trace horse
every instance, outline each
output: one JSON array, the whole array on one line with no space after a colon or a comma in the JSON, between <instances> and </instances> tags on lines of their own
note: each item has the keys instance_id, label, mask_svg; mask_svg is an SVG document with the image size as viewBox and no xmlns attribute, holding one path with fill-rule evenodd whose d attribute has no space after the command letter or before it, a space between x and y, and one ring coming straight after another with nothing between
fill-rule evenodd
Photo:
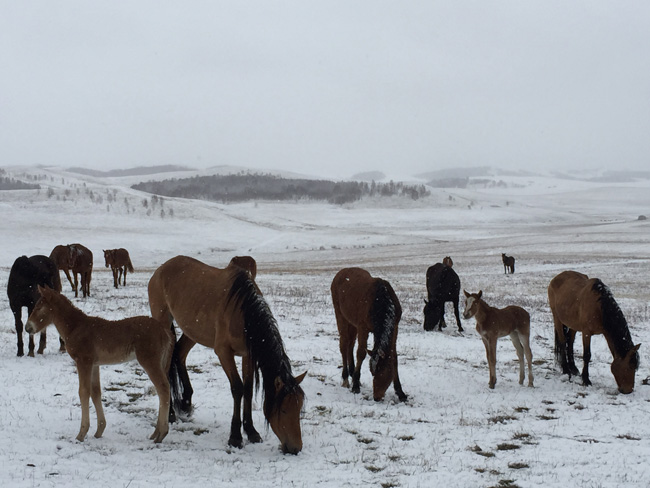
<instances>
[{"instance_id":1,"label":"horse","mask_svg":"<svg viewBox=\"0 0 650 488\"><path fill-rule=\"evenodd\" d=\"M500 309L488 305L482 298L482 290L475 294L470 294L463 289L466 298L463 316L465 319L476 318L476 329L483 341L486 351L486 355L489 368L489 388L494 389L496 382L496 363L497 339L509 335L517 353L520 368L519 383L522 386L525 378L524 357L525 353L528 366L528 386L533 388L532 353L529 342L530 338L530 315L526 310L518 306L510 306Z\"/></svg>"},{"instance_id":2,"label":"horse","mask_svg":"<svg viewBox=\"0 0 650 488\"><path fill-rule=\"evenodd\" d=\"M447 256L444 258L443 259L442 264L443 264L449 267L453 267L453 261L451 257Z\"/></svg>"},{"instance_id":3,"label":"horse","mask_svg":"<svg viewBox=\"0 0 650 488\"><path fill-rule=\"evenodd\" d=\"M426 283L428 300L424 300L425 304L423 312L424 314L424 329L428 331L435 330L436 326L440 330L447 326L444 319L445 307L445 303L449 301L453 303L455 317L459 332L463 332L463 328L461 324L459 311L460 280L456 272L449 266L441 263L437 263L428 268L426 275Z\"/></svg>"},{"instance_id":4,"label":"horse","mask_svg":"<svg viewBox=\"0 0 650 488\"><path fill-rule=\"evenodd\" d=\"M80 278L83 297L90 296L90 286L93 264L93 255L91 251L83 245L77 243L64 246L60 245L55 247L50 255L50 259L52 259L60 270L63 270L71 285L76 297L78 297L78 289L79 281L77 275L80 275ZM68 271L72 271L74 282Z\"/></svg>"},{"instance_id":5,"label":"horse","mask_svg":"<svg viewBox=\"0 0 650 488\"><path fill-rule=\"evenodd\" d=\"M382 400L389 385L393 382L394 389L400 401L406 401L408 397L402 389L398 371L398 359L396 348L398 326L402 313L402 308L392 287L386 280L372 277L368 271L360 268L344 268L335 275L331 285L332 298L339 335L339 344L343 362L343 387L349 387L348 376L352 376L352 393L360 393L360 381L361 367L367 353L370 355L370 370L373 377L373 396L375 401ZM375 338L372 351L367 349L368 337L371 332ZM358 343L356 368L354 359L353 348L358 337Z\"/></svg>"},{"instance_id":6,"label":"horse","mask_svg":"<svg viewBox=\"0 0 650 488\"><path fill-rule=\"evenodd\" d=\"M156 443L160 443L169 431L170 388L167 373L169 369L173 350L174 338L167 325L150 317L140 316L114 321L88 316L78 309L63 295L57 291L38 286L41 297L28 319L26 330L33 334L45 329L52 322L65 341L66 349L76 364L79 382L79 394L82 412L80 429L76 439L83 442L90 427L89 398L93 401L97 416L97 429L94 436L100 439L105 429L106 423L101 400L100 365L121 363L134 359L142 366L154 385L159 398L159 409L155 432L149 437Z\"/></svg>"},{"instance_id":7,"label":"horse","mask_svg":"<svg viewBox=\"0 0 650 488\"><path fill-rule=\"evenodd\" d=\"M573 375L578 374L573 355L573 343L577 332L582 332L583 346L583 362L582 381L585 386L591 385L588 368L591 357L590 344L592 335L603 333L613 357L611 369L620 393L627 394L634 390L635 373L639 365L638 351L640 344L634 346L626 320L610 290L601 280L573 271L564 271L552 279L548 288L548 296L555 329L555 358L561 365L564 374Z\"/></svg>"},{"instance_id":8,"label":"horse","mask_svg":"<svg viewBox=\"0 0 650 488\"><path fill-rule=\"evenodd\" d=\"M255 259L250 256L235 256L229 261L229 266L237 266L247 271L250 275L253 280L255 280L257 271L257 267Z\"/></svg>"},{"instance_id":9,"label":"horse","mask_svg":"<svg viewBox=\"0 0 650 488\"><path fill-rule=\"evenodd\" d=\"M29 257L23 256L16 259L11 269L8 281L7 292L11 309L14 316L17 336L17 356L24 356L22 308L27 307L29 316L40 298L37 285L47 286L58 291L61 291L61 282L58 270L53 261L46 256L39 255ZM43 354L46 344L46 330L40 334L38 354ZM29 336L28 356L33 357L35 347L33 335ZM60 337L60 351L65 351L63 340Z\"/></svg>"},{"instance_id":10,"label":"horse","mask_svg":"<svg viewBox=\"0 0 650 488\"><path fill-rule=\"evenodd\" d=\"M134 269L127 250L123 248L115 249L103 250L105 261L105 266L107 269L110 265L112 271L114 282L114 287L118 288L123 275L123 281L122 286L126 286L126 282L127 270L133 273Z\"/></svg>"},{"instance_id":11,"label":"horse","mask_svg":"<svg viewBox=\"0 0 650 488\"><path fill-rule=\"evenodd\" d=\"M174 320L183 333L174 350L170 372L173 407L186 412L191 411L192 390L185 365L187 354L196 343L213 348L229 381L234 403L228 444L238 448L243 447L241 408L243 396L243 428L250 442L256 443L262 440L254 427L252 417L252 398L254 382L259 386L259 375L261 371L264 396L263 410L265 418L280 441L283 453L297 454L302 448L300 418L305 394L300 386L306 372L294 378L275 319L249 271L236 264L231 264L223 269L210 266L190 257L177 256L162 264L154 273L148 284L149 303L153 317L165 322L173 329ZM237 369L235 356L241 356L243 383ZM179 372L177 376L173 374L173 367Z\"/></svg>"},{"instance_id":12,"label":"horse","mask_svg":"<svg viewBox=\"0 0 650 488\"><path fill-rule=\"evenodd\" d=\"M507 274L509 270L511 274L514 274L515 270L515 258L512 256L508 256L504 253L502 253L502 260L504 267L504 274Z\"/></svg>"}]
</instances>

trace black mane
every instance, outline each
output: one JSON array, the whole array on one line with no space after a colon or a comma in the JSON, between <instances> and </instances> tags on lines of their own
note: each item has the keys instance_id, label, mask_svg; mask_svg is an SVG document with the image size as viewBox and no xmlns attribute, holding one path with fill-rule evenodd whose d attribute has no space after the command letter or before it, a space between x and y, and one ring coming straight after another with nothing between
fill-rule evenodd
<instances>
[{"instance_id":1,"label":"black mane","mask_svg":"<svg viewBox=\"0 0 650 488\"><path fill-rule=\"evenodd\" d=\"M256 385L259 389L259 372L262 372L264 401L264 412L267 419L280 407L284 398L291 393L304 393L293 376L289 359L285 351L283 342L277 327L277 323L265 299L260 295L256 286L249 273L240 269L235 272L233 283L228 295L228 302L233 300L237 302L244 318L244 330L247 348L256 374ZM285 386L276 394L275 380L278 376Z\"/></svg>"},{"instance_id":2,"label":"black mane","mask_svg":"<svg viewBox=\"0 0 650 488\"><path fill-rule=\"evenodd\" d=\"M384 358L388 358L390 354L397 316L400 312L398 309L399 305L394 302L391 292L390 285L384 280L378 279L375 283L375 289L374 302L371 308L371 314L374 331L373 333L374 337L373 355L381 352Z\"/></svg>"},{"instance_id":3,"label":"black mane","mask_svg":"<svg viewBox=\"0 0 650 488\"><path fill-rule=\"evenodd\" d=\"M592 288L592 290L600 295L599 300L601 304L603 325L606 337L611 344L619 357L623 358L634 346L626 320L610 290L601 280L597 279ZM632 358L631 363L635 370L639 368L639 356L637 351Z\"/></svg>"}]
</instances>

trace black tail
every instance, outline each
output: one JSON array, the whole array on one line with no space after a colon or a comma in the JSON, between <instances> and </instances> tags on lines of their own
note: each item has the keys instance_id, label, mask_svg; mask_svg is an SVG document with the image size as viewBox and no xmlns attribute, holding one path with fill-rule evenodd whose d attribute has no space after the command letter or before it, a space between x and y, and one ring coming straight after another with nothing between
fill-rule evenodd
<instances>
[{"instance_id":1,"label":"black tail","mask_svg":"<svg viewBox=\"0 0 650 488\"><path fill-rule=\"evenodd\" d=\"M173 339L173 348L172 357L168 373L168 377L170 385L171 401L170 408L169 421L174 422L182 410L183 408L183 385L181 379L180 380L179 367L180 361L178 353L176 333L173 321L170 325Z\"/></svg>"},{"instance_id":2,"label":"black tail","mask_svg":"<svg viewBox=\"0 0 650 488\"><path fill-rule=\"evenodd\" d=\"M562 346L557 330L555 330L555 339L554 352L556 363L562 365L566 357L568 344L569 330L567 326L564 325L562 326L565 339L563 347ZM564 355L561 353L564 349Z\"/></svg>"}]
</instances>

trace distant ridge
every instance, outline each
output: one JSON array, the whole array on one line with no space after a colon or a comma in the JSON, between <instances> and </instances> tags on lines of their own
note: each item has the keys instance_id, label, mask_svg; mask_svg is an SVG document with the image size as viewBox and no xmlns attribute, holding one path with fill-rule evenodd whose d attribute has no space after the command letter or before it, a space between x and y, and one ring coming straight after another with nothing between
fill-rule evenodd
<instances>
[{"instance_id":1,"label":"distant ridge","mask_svg":"<svg viewBox=\"0 0 650 488\"><path fill-rule=\"evenodd\" d=\"M192 168L175 165L158 165L160 166L138 167L126 169L118 169L106 171L102 171L84 168L74 167L67 169L71 172L94 177L115 177L138 176L170 172L193 171L195 170Z\"/></svg>"},{"instance_id":2,"label":"distant ridge","mask_svg":"<svg viewBox=\"0 0 650 488\"><path fill-rule=\"evenodd\" d=\"M369 182L373 181L380 181L385 180L386 176L383 172L379 171L368 171L364 172L358 173L352 176L352 180Z\"/></svg>"}]
</instances>

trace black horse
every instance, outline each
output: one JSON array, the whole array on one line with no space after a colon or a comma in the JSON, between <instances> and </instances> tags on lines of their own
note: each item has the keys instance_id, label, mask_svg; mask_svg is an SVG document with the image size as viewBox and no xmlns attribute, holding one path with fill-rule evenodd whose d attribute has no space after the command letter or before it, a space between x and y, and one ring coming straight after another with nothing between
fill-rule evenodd
<instances>
[{"instance_id":1,"label":"black horse","mask_svg":"<svg viewBox=\"0 0 650 488\"><path fill-rule=\"evenodd\" d=\"M46 286L61 292L61 283L58 268L51 259L43 255L37 255L30 257L22 256L16 259L11 269L8 281L7 292L12 312L14 316L17 335L18 356L24 356L22 332L23 334L22 308L27 307L29 316L40 296L36 285ZM46 333L44 329L40 336L38 353L42 354L46 346ZM33 337L30 333L28 355L33 357L35 345ZM60 339L60 350L65 351L64 342Z\"/></svg>"},{"instance_id":2,"label":"black horse","mask_svg":"<svg viewBox=\"0 0 650 488\"><path fill-rule=\"evenodd\" d=\"M437 263L428 268L426 275L426 283L429 301L425 300L424 315L424 329L428 331L434 330L437 326L439 330L446 326L444 319L445 302L452 302L454 307L454 312L459 332L463 331L460 319L459 312L460 279L454 270L449 266L439 263Z\"/></svg>"}]
</instances>

